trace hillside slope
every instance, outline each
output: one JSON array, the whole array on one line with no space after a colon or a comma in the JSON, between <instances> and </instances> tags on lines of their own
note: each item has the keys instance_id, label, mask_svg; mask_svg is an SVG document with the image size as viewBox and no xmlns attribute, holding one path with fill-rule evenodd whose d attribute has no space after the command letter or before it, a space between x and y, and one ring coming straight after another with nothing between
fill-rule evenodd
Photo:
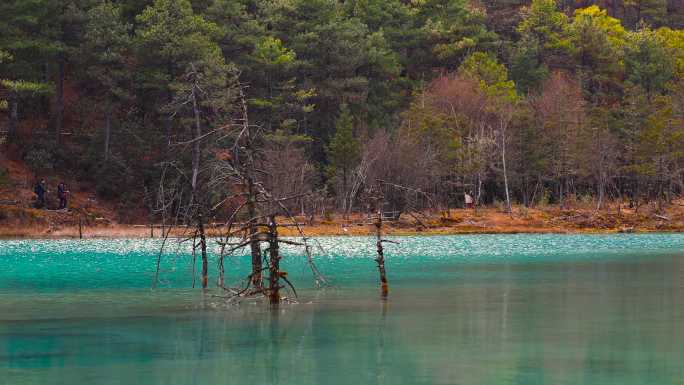
<instances>
[{"instance_id":1,"label":"hillside slope","mask_svg":"<svg viewBox=\"0 0 684 385\"><path fill-rule=\"evenodd\" d=\"M89 225L101 225L118 223L125 217L115 210L115 204L97 198L91 186L75 181L67 175L51 174L43 176L48 187L47 201L48 209L38 209L34 207L35 199L33 187L38 177L26 167L23 162L12 157L8 154L0 154L0 227L7 228L21 228L32 227L48 233L59 227L78 225L79 220ZM70 190L68 210L55 210L58 206L58 199L56 193L56 187L63 180Z\"/></svg>"}]
</instances>

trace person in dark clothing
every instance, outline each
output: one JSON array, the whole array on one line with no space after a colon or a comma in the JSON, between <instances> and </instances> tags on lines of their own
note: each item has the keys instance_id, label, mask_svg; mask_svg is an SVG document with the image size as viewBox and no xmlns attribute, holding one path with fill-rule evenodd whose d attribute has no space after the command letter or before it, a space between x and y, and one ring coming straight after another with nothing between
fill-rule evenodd
<instances>
[{"instance_id":1,"label":"person in dark clothing","mask_svg":"<svg viewBox=\"0 0 684 385\"><path fill-rule=\"evenodd\" d=\"M67 195L69 192L66 188L65 182L61 182L58 186L58 195L60 203L59 204L59 210L66 209L67 205Z\"/></svg>"},{"instance_id":2,"label":"person in dark clothing","mask_svg":"<svg viewBox=\"0 0 684 385\"><path fill-rule=\"evenodd\" d=\"M46 204L45 197L45 195L47 191L45 185L45 181L46 180L42 179L34 185L34 192L37 196L35 204L36 209L37 208L44 208Z\"/></svg>"}]
</instances>

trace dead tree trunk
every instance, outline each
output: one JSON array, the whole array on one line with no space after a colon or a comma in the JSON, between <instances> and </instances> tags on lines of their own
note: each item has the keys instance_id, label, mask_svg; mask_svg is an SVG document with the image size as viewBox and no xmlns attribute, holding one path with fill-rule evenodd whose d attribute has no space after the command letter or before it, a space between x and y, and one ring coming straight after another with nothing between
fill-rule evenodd
<instances>
[{"instance_id":1,"label":"dead tree trunk","mask_svg":"<svg viewBox=\"0 0 684 385\"><path fill-rule=\"evenodd\" d=\"M201 213L198 216L197 227L198 225L198 233L200 240L199 244L201 253L202 265L202 269L201 278L202 288L205 289L208 287L208 263L206 245L206 238L203 217Z\"/></svg>"},{"instance_id":2,"label":"dead tree trunk","mask_svg":"<svg viewBox=\"0 0 684 385\"><path fill-rule=\"evenodd\" d=\"M200 115L195 90L193 86L192 96L191 94L192 99L193 109L195 121L195 134L193 146L192 165L192 184L193 196L196 192L197 188L197 179L199 171L201 134Z\"/></svg>"},{"instance_id":3,"label":"dead tree trunk","mask_svg":"<svg viewBox=\"0 0 684 385\"><path fill-rule=\"evenodd\" d=\"M305 247L308 262L314 273L317 283L326 282L313 264L310 248L298 222L288 207L288 202L297 202L310 194L296 194L282 199L273 195L261 179L271 166L263 161L261 146L265 140L262 130L258 127L249 125L246 100L241 86L239 93L242 109L242 118L238 120L238 124L229 125L229 136L234 135L231 153L216 162L216 170L217 174L215 184L229 183L230 190L234 192L216 205L212 210L224 204L236 204L225 223L226 233L218 242L221 247L221 256L219 268L220 282L222 275L222 259L227 255L231 255L250 246L252 270L241 288L233 289L224 287L231 300L253 296L265 296L273 306L288 298L281 297L281 290L288 286L296 297L297 293L285 273L280 271L281 256L279 248L281 243ZM281 214L296 228L302 238L301 243L279 238L276 216ZM267 247L262 252L262 243L267 243ZM234 186L241 186L236 192Z\"/></svg>"},{"instance_id":4,"label":"dead tree trunk","mask_svg":"<svg viewBox=\"0 0 684 385\"><path fill-rule=\"evenodd\" d=\"M386 275L385 262L382 233L382 212L380 208L378 208L377 213L377 218L375 223L377 242L376 240L377 254L376 261L378 268L381 286L381 296L383 299L388 297L388 283Z\"/></svg>"},{"instance_id":5,"label":"dead tree trunk","mask_svg":"<svg viewBox=\"0 0 684 385\"><path fill-rule=\"evenodd\" d=\"M195 134L193 146L192 165L192 186L193 202L198 202L198 188L197 181L199 172L200 154L201 149L200 145L202 134L201 129L200 110L197 102L196 87L193 86L191 95L195 122ZM201 210L201 205L198 205L197 220L197 228L200 239L200 243L202 263L202 273L201 278L202 288L206 289L208 285L208 263L206 249L206 241L203 216Z\"/></svg>"},{"instance_id":6,"label":"dead tree trunk","mask_svg":"<svg viewBox=\"0 0 684 385\"><path fill-rule=\"evenodd\" d=\"M377 186L377 188L371 187L369 193L369 206L371 213L375 212L375 221L374 221L376 240L376 249L377 255L375 259L379 273L381 296L385 300L388 296L389 291L385 265L385 260L383 244L384 241L382 232L383 224L382 209L384 199L381 186Z\"/></svg>"},{"instance_id":7,"label":"dead tree trunk","mask_svg":"<svg viewBox=\"0 0 684 385\"><path fill-rule=\"evenodd\" d=\"M501 148L501 152L503 171L504 182L506 201L507 210L508 214L512 216L512 210L509 189L507 169L506 154L506 128L502 123L501 132L502 139Z\"/></svg>"},{"instance_id":8,"label":"dead tree trunk","mask_svg":"<svg viewBox=\"0 0 684 385\"><path fill-rule=\"evenodd\" d=\"M263 270L262 261L261 248L258 236L258 227L255 222L257 217L256 200L257 193L252 179L251 178L247 178L249 196L247 206L250 223L248 230L250 239L250 250L252 262L252 274L251 282L255 289L259 289L263 287L262 268Z\"/></svg>"},{"instance_id":9,"label":"dead tree trunk","mask_svg":"<svg viewBox=\"0 0 684 385\"><path fill-rule=\"evenodd\" d=\"M257 213L257 203L258 191L254 175L256 169L254 155L255 157L254 139L249 124L247 104L243 89L239 88L242 112L242 127L245 137L246 162L245 166L244 182L247 188L247 209L250 223L248 227L250 242L250 249L252 261L252 274L251 282L255 289L259 289L263 288L263 282L262 271L263 267L260 243L258 238Z\"/></svg>"},{"instance_id":10,"label":"dead tree trunk","mask_svg":"<svg viewBox=\"0 0 684 385\"><path fill-rule=\"evenodd\" d=\"M270 305L277 305L280 301L280 293L279 295L280 285L279 281L280 277L280 261L278 233L277 225L275 215L271 215L269 222L269 298Z\"/></svg>"}]
</instances>

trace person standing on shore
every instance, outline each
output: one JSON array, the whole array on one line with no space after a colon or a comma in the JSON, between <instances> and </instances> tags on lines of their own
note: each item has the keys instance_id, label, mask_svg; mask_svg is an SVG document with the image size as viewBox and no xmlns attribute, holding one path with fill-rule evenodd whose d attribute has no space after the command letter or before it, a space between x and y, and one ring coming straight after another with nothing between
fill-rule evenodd
<instances>
[{"instance_id":1,"label":"person standing on shore","mask_svg":"<svg viewBox=\"0 0 684 385\"><path fill-rule=\"evenodd\" d=\"M36 198L35 207L38 208L45 208L46 204L45 195L47 192L45 181L46 180L42 179L34 185L34 193L36 194Z\"/></svg>"},{"instance_id":2,"label":"person standing on shore","mask_svg":"<svg viewBox=\"0 0 684 385\"><path fill-rule=\"evenodd\" d=\"M468 193L464 193L465 208L467 209L471 209L474 208L474 200L472 196Z\"/></svg>"},{"instance_id":3,"label":"person standing on shore","mask_svg":"<svg viewBox=\"0 0 684 385\"><path fill-rule=\"evenodd\" d=\"M69 192L66 188L65 182L61 182L58 186L58 195L60 203L59 204L59 210L66 209L67 205L67 195Z\"/></svg>"}]
</instances>

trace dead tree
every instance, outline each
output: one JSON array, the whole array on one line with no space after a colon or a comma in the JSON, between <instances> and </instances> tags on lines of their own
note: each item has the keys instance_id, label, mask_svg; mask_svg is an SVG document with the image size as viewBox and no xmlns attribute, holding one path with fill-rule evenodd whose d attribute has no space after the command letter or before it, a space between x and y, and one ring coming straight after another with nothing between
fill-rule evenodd
<instances>
[{"instance_id":1,"label":"dead tree","mask_svg":"<svg viewBox=\"0 0 684 385\"><path fill-rule=\"evenodd\" d=\"M231 142L229 153L222 157L215 167L212 186L229 186L223 190L232 191L213 208L235 202L224 224L224 232L220 241L221 253L219 260L220 286L230 293L229 297L268 297L271 304L280 303L283 299L281 292L283 282L296 294L294 287L287 278L287 274L280 270L280 244L284 243L303 247L306 253L307 259L317 282L327 282L314 265L311 255L311 246L295 217L288 208L288 203L304 198L310 194L303 192L280 198L267 188L265 181L269 175L268 164L264 155L266 137L262 127L249 124L246 100L242 89L239 88L241 115L236 124L228 126L222 138ZM226 286L223 278L224 259L248 247L250 251L252 270L246 281L245 286L237 289ZM300 242L284 239L279 236L278 228L282 226L291 226L296 228L301 238ZM288 224L280 225L277 221L277 217L284 217ZM264 286L263 275L268 270L268 284ZM266 249L261 251L265 243Z\"/></svg>"},{"instance_id":2,"label":"dead tree","mask_svg":"<svg viewBox=\"0 0 684 385\"><path fill-rule=\"evenodd\" d=\"M171 116L185 112L184 122L189 122L190 140L172 144L179 151L169 152L175 156L164 163L159 191L159 204L163 220L175 218L165 235L157 262L154 284L158 282L162 251L173 226L183 223L185 231L179 238L179 243L192 241L193 269L193 288L195 279L195 255L202 257L201 286L207 289L209 270L206 226L209 219L220 215L226 215L221 232L217 285L228 293L228 298L267 297L272 304L283 301L282 288L289 287L296 298L296 293L285 272L280 270L281 263L280 244L285 243L303 247L317 282L326 282L313 263L309 241L290 212L286 203L307 197L305 192L280 198L267 188L265 181L269 173L269 163L265 161L264 144L268 139L261 126L249 124L246 98L242 86L236 81L229 90L217 88L215 79L204 80L204 76L211 76L212 72L206 74L192 66L183 83L179 84ZM237 288L228 286L225 281L224 259L249 248L252 270L243 285ZM301 238L299 242L283 239L279 235L277 218L283 218L298 229ZM211 124L222 119L221 114L233 114L226 125ZM183 157L184 149L190 149L190 157ZM268 272L268 283L264 285L264 277ZM233 99L224 93L232 93Z\"/></svg>"},{"instance_id":3,"label":"dead tree","mask_svg":"<svg viewBox=\"0 0 684 385\"><path fill-rule=\"evenodd\" d=\"M281 301L280 292L281 287L279 282L281 273L280 268L280 260L278 230L275 214L269 218L268 229L268 239L269 247L268 245L269 257L269 285L268 289L269 301L272 304L277 304Z\"/></svg>"},{"instance_id":4,"label":"dead tree","mask_svg":"<svg viewBox=\"0 0 684 385\"><path fill-rule=\"evenodd\" d=\"M396 243L396 242L384 239L383 236L383 213L382 209L384 204L384 195L382 191L382 186L379 182L377 185L369 188L367 192L367 200L371 218L374 216L373 225L375 229L376 241L376 249L377 255L375 259L379 274L381 294L381 298L385 299L388 297L389 289L385 265L385 259L383 243Z\"/></svg>"},{"instance_id":5,"label":"dead tree","mask_svg":"<svg viewBox=\"0 0 684 385\"><path fill-rule=\"evenodd\" d=\"M159 189L158 208L166 228L166 218L175 217L173 222L163 235L164 239L157 262L157 271L153 285L157 284L163 249L174 226L183 224L185 231L179 238L180 243L192 241L192 251L194 256L198 250L202 264L200 281L203 289L208 289L208 264L206 222L214 213L212 202L215 192L211 188L213 161L210 156L217 145L215 139L222 129L215 124L222 116L230 113L233 85L231 81L233 74L226 68L206 68L206 63L192 63L186 74L175 83L176 94L172 102L167 108L170 122L175 119L187 126L188 140L170 144L175 151L169 151L169 157L162 165L162 176ZM186 154L190 152L189 161ZM195 277L193 272L193 287Z\"/></svg>"}]
</instances>

